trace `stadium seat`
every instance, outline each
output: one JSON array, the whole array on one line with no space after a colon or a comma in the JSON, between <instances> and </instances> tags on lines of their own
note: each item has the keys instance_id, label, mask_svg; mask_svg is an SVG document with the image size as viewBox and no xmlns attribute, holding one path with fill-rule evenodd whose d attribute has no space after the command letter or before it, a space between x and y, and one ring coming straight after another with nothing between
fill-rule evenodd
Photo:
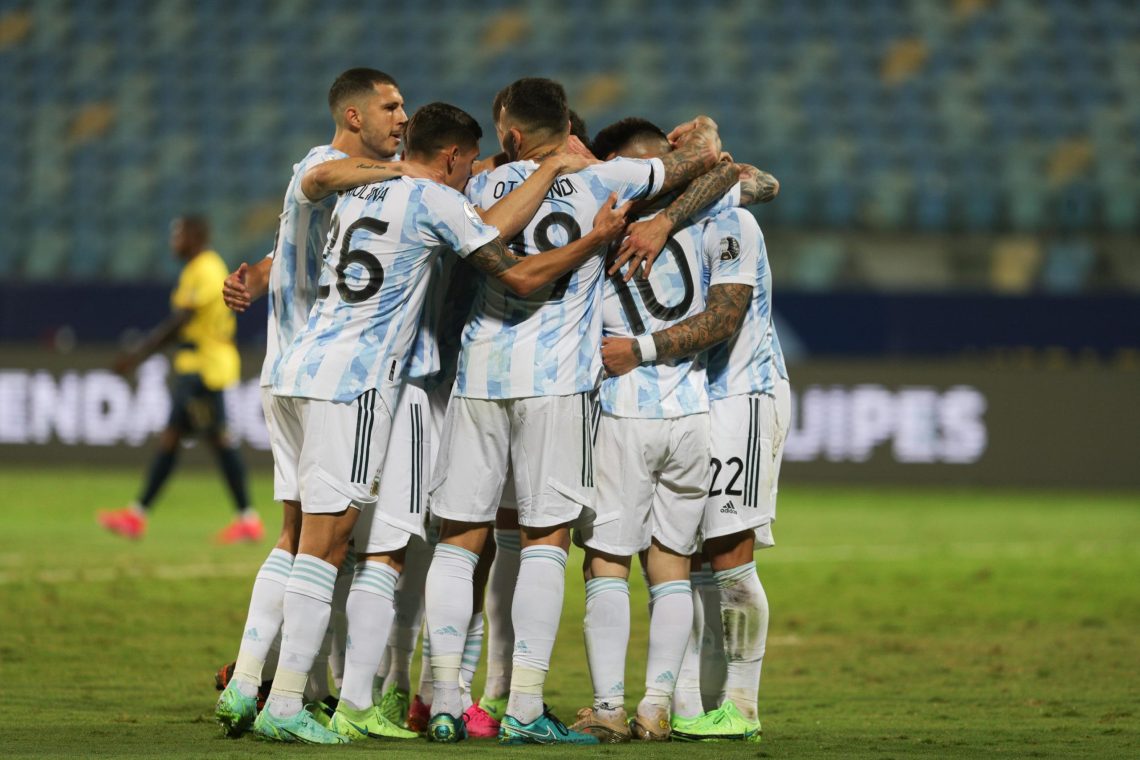
<instances>
[{"instance_id":1,"label":"stadium seat","mask_svg":"<svg viewBox=\"0 0 1140 760\"><path fill-rule=\"evenodd\" d=\"M492 0L476 5L459 0L377 6L334 0L322 4L323 23L314 25L306 3L206 1L139 4L123 0L70 4L65 14L44 3L26 3L26 30L6 37L0 60L7 75L0 99L0 183L17 219L27 219L71 182L81 182L109 199L97 237L104 241L135 240L137 213L153 219L160 252L166 221L189 205L240 209L221 228L233 259L254 257L270 243L261 234L239 235L243 211L277 202L292 163L331 132L321 101L332 76L366 57L398 76L411 108L436 98L455 102L479 117L487 133L482 148L494 150L487 109L495 91L523 73L561 76L594 130L634 112L671 126L702 108L719 120L724 145L740 159L772 169L782 181L781 197L761 213L766 226L837 230L863 225L879 230L1005 232L1133 233L1140 225L1140 98L1140 16L1133 4L1111 1L908 3L896 2L734 2L730 15L708 0L685 6L639 3L576 4L545 0ZM77 278L154 276L161 270L120 255L114 242L69 248L73 227L46 237L49 255L30 261L35 225L8 226L0 271L47 277L51 270ZM52 149L34 124L65 124L71 137L66 156L39 157ZM139 180L102 184L118 172ZM425 8L439 25L416 23Z\"/></svg>"}]
</instances>

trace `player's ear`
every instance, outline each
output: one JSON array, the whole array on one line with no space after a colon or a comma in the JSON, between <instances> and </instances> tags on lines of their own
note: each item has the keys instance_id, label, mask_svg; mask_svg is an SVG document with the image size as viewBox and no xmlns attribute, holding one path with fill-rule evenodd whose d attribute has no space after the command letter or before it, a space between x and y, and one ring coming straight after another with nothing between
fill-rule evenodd
<instances>
[{"instance_id":1,"label":"player's ear","mask_svg":"<svg viewBox=\"0 0 1140 760\"><path fill-rule=\"evenodd\" d=\"M354 105L350 105L345 108L344 115L345 124L354 129L359 129L361 126L361 116L359 111Z\"/></svg>"}]
</instances>

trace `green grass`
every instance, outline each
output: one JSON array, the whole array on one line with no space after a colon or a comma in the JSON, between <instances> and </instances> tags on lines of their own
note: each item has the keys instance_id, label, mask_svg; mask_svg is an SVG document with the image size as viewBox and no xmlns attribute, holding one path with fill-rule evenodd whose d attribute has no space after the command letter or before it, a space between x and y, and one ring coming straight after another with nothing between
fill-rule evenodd
<instances>
[{"instance_id":1,"label":"green grass","mask_svg":"<svg viewBox=\"0 0 1140 760\"><path fill-rule=\"evenodd\" d=\"M94 509L121 505L137 489L139 471L0 470L3 517L0 552L0 757L228 757L350 754L382 750L385 757L536 752L543 757L699 756L704 757L1136 757L1140 741L1140 499L1135 495L1059 494L994 491L829 489L786 486L781 496L778 547L759 556L760 572L771 602L772 622L760 696L765 739L761 745L670 745L588 749L505 749L483 741L452 748L426 744L307 748L222 739L212 720L212 670L235 654L252 577L267 547L213 547L210 536L229 519L225 496L212 472L179 472L161 502L145 541L126 543L96 530ZM572 574L547 698L565 719L591 698L582 644L583 583ZM632 708L643 680L645 593L633 582L634 637L627 676ZM275 523L267 481L255 480L256 499Z\"/></svg>"}]
</instances>

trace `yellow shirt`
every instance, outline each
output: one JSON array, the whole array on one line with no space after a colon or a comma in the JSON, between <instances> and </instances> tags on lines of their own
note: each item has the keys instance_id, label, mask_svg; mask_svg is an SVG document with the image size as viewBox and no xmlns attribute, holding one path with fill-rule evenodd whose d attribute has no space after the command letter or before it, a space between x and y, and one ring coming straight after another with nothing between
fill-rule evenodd
<instances>
[{"instance_id":1,"label":"yellow shirt","mask_svg":"<svg viewBox=\"0 0 1140 760\"><path fill-rule=\"evenodd\" d=\"M189 321L179 332L179 348L174 357L174 371L180 374L200 374L206 387L212 390L221 390L237 382L240 376L240 358L234 343L236 324L235 315L225 306L222 295L223 283L228 274L227 266L216 251L208 250L199 253L183 267L178 284L171 297L172 309L187 310L194 313Z\"/></svg>"}]
</instances>

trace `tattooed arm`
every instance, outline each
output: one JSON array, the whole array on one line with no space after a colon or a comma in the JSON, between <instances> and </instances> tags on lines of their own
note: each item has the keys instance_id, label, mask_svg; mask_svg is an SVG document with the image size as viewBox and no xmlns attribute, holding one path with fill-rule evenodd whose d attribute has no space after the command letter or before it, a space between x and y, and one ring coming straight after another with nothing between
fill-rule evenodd
<instances>
[{"instance_id":1,"label":"tattooed arm","mask_svg":"<svg viewBox=\"0 0 1140 760\"><path fill-rule=\"evenodd\" d=\"M516 294L524 297L547 285L574 268L621 236L624 232L629 202L615 209L616 194L611 194L594 219L593 230L565 246L531 256L520 257L508 250L500 237L475 250L465 259L476 269L499 280Z\"/></svg>"},{"instance_id":2,"label":"tattooed arm","mask_svg":"<svg viewBox=\"0 0 1140 760\"><path fill-rule=\"evenodd\" d=\"M664 330L652 333L652 338L656 353L655 361L668 360L697 354L730 338L740 329L752 298L753 286L741 284L719 284L709 287L706 309ZM612 376L626 374L645 360L638 339L611 337L603 339L602 353L603 363L608 373Z\"/></svg>"},{"instance_id":3,"label":"tattooed arm","mask_svg":"<svg viewBox=\"0 0 1140 760\"><path fill-rule=\"evenodd\" d=\"M661 193L683 186L710 170L719 161L721 145L715 122L704 116L700 116L687 124L691 125L678 139L675 149L661 158L665 173Z\"/></svg>"},{"instance_id":4,"label":"tattooed arm","mask_svg":"<svg viewBox=\"0 0 1140 760\"><path fill-rule=\"evenodd\" d=\"M310 201L315 202L329 195L363 185L379 182L403 176L416 177L443 181L438 172L416 163L405 161L382 162L358 157L348 157L324 162L310 168L303 177L301 183L301 190Z\"/></svg>"},{"instance_id":5,"label":"tattooed arm","mask_svg":"<svg viewBox=\"0 0 1140 760\"><path fill-rule=\"evenodd\" d=\"M729 163L718 163L713 169L698 177L660 213L650 219L631 224L627 236L607 273L613 276L629 259L636 259L635 265L630 266L623 278L628 282L644 263L641 275L648 278L653 264L665 245L669 236L696 212L710 205L730 190L741 176L741 166Z\"/></svg>"},{"instance_id":6,"label":"tattooed arm","mask_svg":"<svg viewBox=\"0 0 1140 760\"><path fill-rule=\"evenodd\" d=\"M739 179L741 186L741 206L746 206L758 203L766 203L774 199L779 191L779 183L774 176L753 166L745 164L736 164L740 171Z\"/></svg>"}]
</instances>

